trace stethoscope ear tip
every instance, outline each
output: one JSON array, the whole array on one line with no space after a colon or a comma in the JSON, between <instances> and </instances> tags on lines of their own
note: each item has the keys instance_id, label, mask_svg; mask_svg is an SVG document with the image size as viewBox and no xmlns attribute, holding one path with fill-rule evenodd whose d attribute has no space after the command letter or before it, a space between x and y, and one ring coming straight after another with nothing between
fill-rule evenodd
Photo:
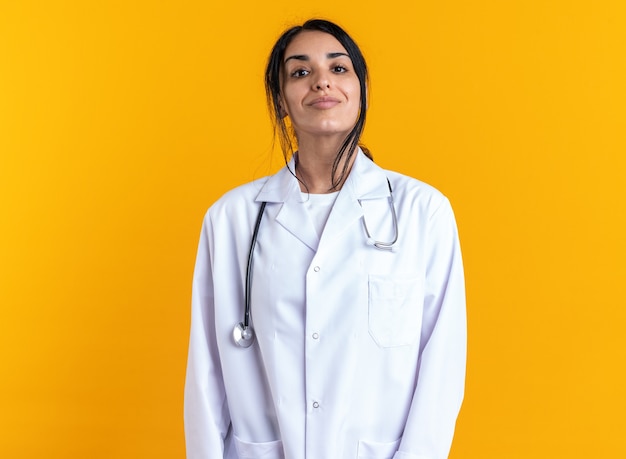
<instances>
[{"instance_id":1,"label":"stethoscope ear tip","mask_svg":"<svg viewBox=\"0 0 626 459\"><path fill-rule=\"evenodd\" d=\"M372 246L380 250L390 252L397 252L397 244L396 242L390 243L385 243L377 241L370 237L366 238L366 243L368 246Z\"/></svg>"}]
</instances>

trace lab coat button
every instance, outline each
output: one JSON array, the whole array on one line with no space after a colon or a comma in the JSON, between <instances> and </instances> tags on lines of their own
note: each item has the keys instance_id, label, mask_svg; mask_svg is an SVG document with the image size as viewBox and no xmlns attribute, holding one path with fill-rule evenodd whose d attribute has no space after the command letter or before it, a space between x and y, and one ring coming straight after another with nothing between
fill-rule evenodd
<instances>
[{"instance_id":1,"label":"lab coat button","mask_svg":"<svg viewBox=\"0 0 626 459\"><path fill-rule=\"evenodd\" d=\"M315 266L314 269L315 272L319 272L320 271L320 267L319 266Z\"/></svg>"},{"instance_id":2,"label":"lab coat button","mask_svg":"<svg viewBox=\"0 0 626 459\"><path fill-rule=\"evenodd\" d=\"M315 408L319 408L319 406L320 406L318 402L313 402L313 407Z\"/></svg>"},{"instance_id":3,"label":"lab coat button","mask_svg":"<svg viewBox=\"0 0 626 459\"><path fill-rule=\"evenodd\" d=\"M319 334L317 333L313 333L312 335L313 339L317 340L319 338Z\"/></svg>"}]
</instances>

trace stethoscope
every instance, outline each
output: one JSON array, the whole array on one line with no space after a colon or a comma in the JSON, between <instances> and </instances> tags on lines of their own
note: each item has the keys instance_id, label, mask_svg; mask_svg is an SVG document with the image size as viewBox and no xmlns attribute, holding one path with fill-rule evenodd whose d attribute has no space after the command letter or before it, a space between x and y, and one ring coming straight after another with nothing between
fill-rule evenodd
<instances>
[{"instance_id":1,"label":"stethoscope","mask_svg":"<svg viewBox=\"0 0 626 459\"><path fill-rule=\"evenodd\" d=\"M233 337L236 344L243 348L247 348L251 346L255 339L255 334L250 322L251 300L250 301L253 257L259 230L265 207L267 203L262 201L255 224L250 246L246 270L245 293L245 305L243 321L235 325L233 332ZM364 215L362 219L365 232L368 240L368 244L373 246L378 249L386 251L392 251L394 246L398 239L398 226L397 219L391 186L388 180L390 193L388 200L391 211L394 230L394 237L392 241L386 242L374 240L371 236L366 223Z\"/></svg>"}]
</instances>

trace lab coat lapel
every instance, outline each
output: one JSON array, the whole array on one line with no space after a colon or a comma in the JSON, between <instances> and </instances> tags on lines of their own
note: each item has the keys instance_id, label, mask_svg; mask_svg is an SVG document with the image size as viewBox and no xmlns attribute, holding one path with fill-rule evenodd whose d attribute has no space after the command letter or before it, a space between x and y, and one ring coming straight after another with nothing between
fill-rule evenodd
<instances>
[{"instance_id":1,"label":"lab coat lapel","mask_svg":"<svg viewBox=\"0 0 626 459\"><path fill-rule=\"evenodd\" d=\"M351 171L337 198L323 232L320 244L339 236L344 231L356 220L363 217L363 209L359 202L360 200L386 198L390 195L386 176L384 171L363 154L359 148Z\"/></svg>"},{"instance_id":2,"label":"lab coat lapel","mask_svg":"<svg viewBox=\"0 0 626 459\"><path fill-rule=\"evenodd\" d=\"M289 200L284 203L276 217L276 221L284 227L288 231L314 251L318 250L319 238L304 206L296 199L292 196Z\"/></svg>"},{"instance_id":3,"label":"lab coat lapel","mask_svg":"<svg viewBox=\"0 0 626 459\"><path fill-rule=\"evenodd\" d=\"M345 186L338 195L325 226L320 240L320 244L333 239L338 236L349 227L352 222L359 219L363 215L363 211L357 200L351 193L347 192Z\"/></svg>"},{"instance_id":4,"label":"lab coat lapel","mask_svg":"<svg viewBox=\"0 0 626 459\"><path fill-rule=\"evenodd\" d=\"M290 171L293 170L293 159L287 166L283 168L276 174L268 179L257 196L256 202L283 203L275 217L275 221L299 240L314 251L318 250L319 238L305 208L301 202L301 197L299 187L297 181Z\"/></svg>"}]
</instances>

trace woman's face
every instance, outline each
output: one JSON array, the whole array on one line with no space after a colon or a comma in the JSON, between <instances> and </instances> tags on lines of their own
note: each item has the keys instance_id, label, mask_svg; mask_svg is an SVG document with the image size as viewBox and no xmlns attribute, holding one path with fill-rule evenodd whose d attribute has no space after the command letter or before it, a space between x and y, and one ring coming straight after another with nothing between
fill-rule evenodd
<instances>
[{"instance_id":1,"label":"woman's face","mask_svg":"<svg viewBox=\"0 0 626 459\"><path fill-rule=\"evenodd\" d=\"M286 48L281 81L282 92L280 101L283 109L290 118L299 141L306 136L324 136L341 135L342 141L356 123L360 108L360 84L347 51L332 35L317 31L303 31L296 36Z\"/></svg>"}]
</instances>

